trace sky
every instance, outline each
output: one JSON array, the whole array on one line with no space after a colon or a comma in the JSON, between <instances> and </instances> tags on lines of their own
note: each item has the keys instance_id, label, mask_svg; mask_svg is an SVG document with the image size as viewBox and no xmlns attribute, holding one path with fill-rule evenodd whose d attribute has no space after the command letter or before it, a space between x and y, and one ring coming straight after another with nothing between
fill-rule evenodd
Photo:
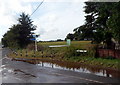
<instances>
[{"instance_id":1,"label":"sky","mask_svg":"<svg viewBox=\"0 0 120 85\"><path fill-rule=\"evenodd\" d=\"M76 28L84 24L85 22L85 17L84 8L82 8L86 5L84 3L86 0L51 0L45 0L44 2L32 16L29 17L34 21L33 24L37 26L37 28L35 32L36 34L40 34L40 37L39 35L38 40L46 41L51 40L61 39L65 39L66 35L69 33L73 33L74 28ZM17 19L18 19L20 14L23 12L24 12L27 14L31 15L32 13L37 7L41 2L43 0L0 0L0 35L0 40L2 37L9 29L13 24L17 24L18 23Z\"/></svg>"}]
</instances>

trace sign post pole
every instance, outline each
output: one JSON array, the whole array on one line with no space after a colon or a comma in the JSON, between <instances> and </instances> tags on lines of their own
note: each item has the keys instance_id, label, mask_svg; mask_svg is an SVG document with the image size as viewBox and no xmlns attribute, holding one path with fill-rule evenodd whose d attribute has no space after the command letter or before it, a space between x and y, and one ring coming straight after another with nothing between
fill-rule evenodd
<instances>
[{"instance_id":1,"label":"sign post pole","mask_svg":"<svg viewBox=\"0 0 120 85\"><path fill-rule=\"evenodd\" d=\"M35 41L35 51L37 51L37 44L36 35L33 35L34 39L31 39Z\"/></svg>"},{"instance_id":2,"label":"sign post pole","mask_svg":"<svg viewBox=\"0 0 120 85\"><path fill-rule=\"evenodd\" d=\"M35 51L37 51L37 45L36 36L35 39Z\"/></svg>"}]
</instances>

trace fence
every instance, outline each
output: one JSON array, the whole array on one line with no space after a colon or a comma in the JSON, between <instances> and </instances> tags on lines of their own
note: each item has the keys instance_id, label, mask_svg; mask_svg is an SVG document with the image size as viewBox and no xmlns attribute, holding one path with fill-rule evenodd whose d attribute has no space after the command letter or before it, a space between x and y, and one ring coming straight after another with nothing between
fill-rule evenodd
<instances>
[{"instance_id":1,"label":"fence","mask_svg":"<svg viewBox=\"0 0 120 85\"><path fill-rule=\"evenodd\" d=\"M105 58L109 56L113 57L114 58L120 59L120 50L107 49L97 49L97 55L100 57Z\"/></svg>"}]
</instances>

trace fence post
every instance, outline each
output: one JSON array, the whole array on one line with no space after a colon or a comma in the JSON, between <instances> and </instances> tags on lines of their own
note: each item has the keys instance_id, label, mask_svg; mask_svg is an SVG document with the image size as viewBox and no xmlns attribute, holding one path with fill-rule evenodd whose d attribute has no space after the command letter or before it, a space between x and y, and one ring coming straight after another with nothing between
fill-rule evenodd
<instances>
[{"instance_id":1,"label":"fence post","mask_svg":"<svg viewBox=\"0 0 120 85\"><path fill-rule=\"evenodd\" d=\"M41 51L42 57L43 59L43 51Z\"/></svg>"},{"instance_id":2,"label":"fence post","mask_svg":"<svg viewBox=\"0 0 120 85\"><path fill-rule=\"evenodd\" d=\"M44 67L44 62L42 62L42 67Z\"/></svg>"},{"instance_id":3,"label":"fence post","mask_svg":"<svg viewBox=\"0 0 120 85\"><path fill-rule=\"evenodd\" d=\"M20 56L22 56L22 51L21 49Z\"/></svg>"},{"instance_id":4,"label":"fence post","mask_svg":"<svg viewBox=\"0 0 120 85\"><path fill-rule=\"evenodd\" d=\"M53 63L52 64L52 68L54 68Z\"/></svg>"},{"instance_id":5,"label":"fence post","mask_svg":"<svg viewBox=\"0 0 120 85\"><path fill-rule=\"evenodd\" d=\"M26 49L26 58L28 56L27 51Z\"/></svg>"},{"instance_id":6,"label":"fence post","mask_svg":"<svg viewBox=\"0 0 120 85\"><path fill-rule=\"evenodd\" d=\"M114 58L116 58L116 50L114 48L113 52L114 50Z\"/></svg>"}]
</instances>

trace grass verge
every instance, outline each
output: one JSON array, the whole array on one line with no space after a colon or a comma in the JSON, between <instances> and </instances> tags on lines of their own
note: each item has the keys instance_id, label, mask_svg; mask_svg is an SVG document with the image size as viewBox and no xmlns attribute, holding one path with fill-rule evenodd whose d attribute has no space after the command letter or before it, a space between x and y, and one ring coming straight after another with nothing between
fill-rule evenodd
<instances>
[{"instance_id":1,"label":"grass verge","mask_svg":"<svg viewBox=\"0 0 120 85\"><path fill-rule=\"evenodd\" d=\"M74 41L70 44L72 45L68 47L52 48L48 48L49 45L64 45L67 43L65 42L46 42L38 43L38 45L41 45L45 47L44 50L42 50L37 52L36 51L34 56L34 52L33 50L29 50L25 49L22 50L22 57L21 54L21 50L19 50L17 51L18 55L12 54L14 53L12 53L8 55L12 58L17 58L32 59L53 59L63 61L78 62L82 63L83 64L89 65L97 67L98 66L100 67L113 69L120 70L120 59L111 59L95 58L93 57L95 54L94 46L96 46L90 43L92 42L88 41ZM88 52L85 54L81 54L76 52L77 49L87 49ZM26 50L27 50L27 54L26 55Z\"/></svg>"}]
</instances>

